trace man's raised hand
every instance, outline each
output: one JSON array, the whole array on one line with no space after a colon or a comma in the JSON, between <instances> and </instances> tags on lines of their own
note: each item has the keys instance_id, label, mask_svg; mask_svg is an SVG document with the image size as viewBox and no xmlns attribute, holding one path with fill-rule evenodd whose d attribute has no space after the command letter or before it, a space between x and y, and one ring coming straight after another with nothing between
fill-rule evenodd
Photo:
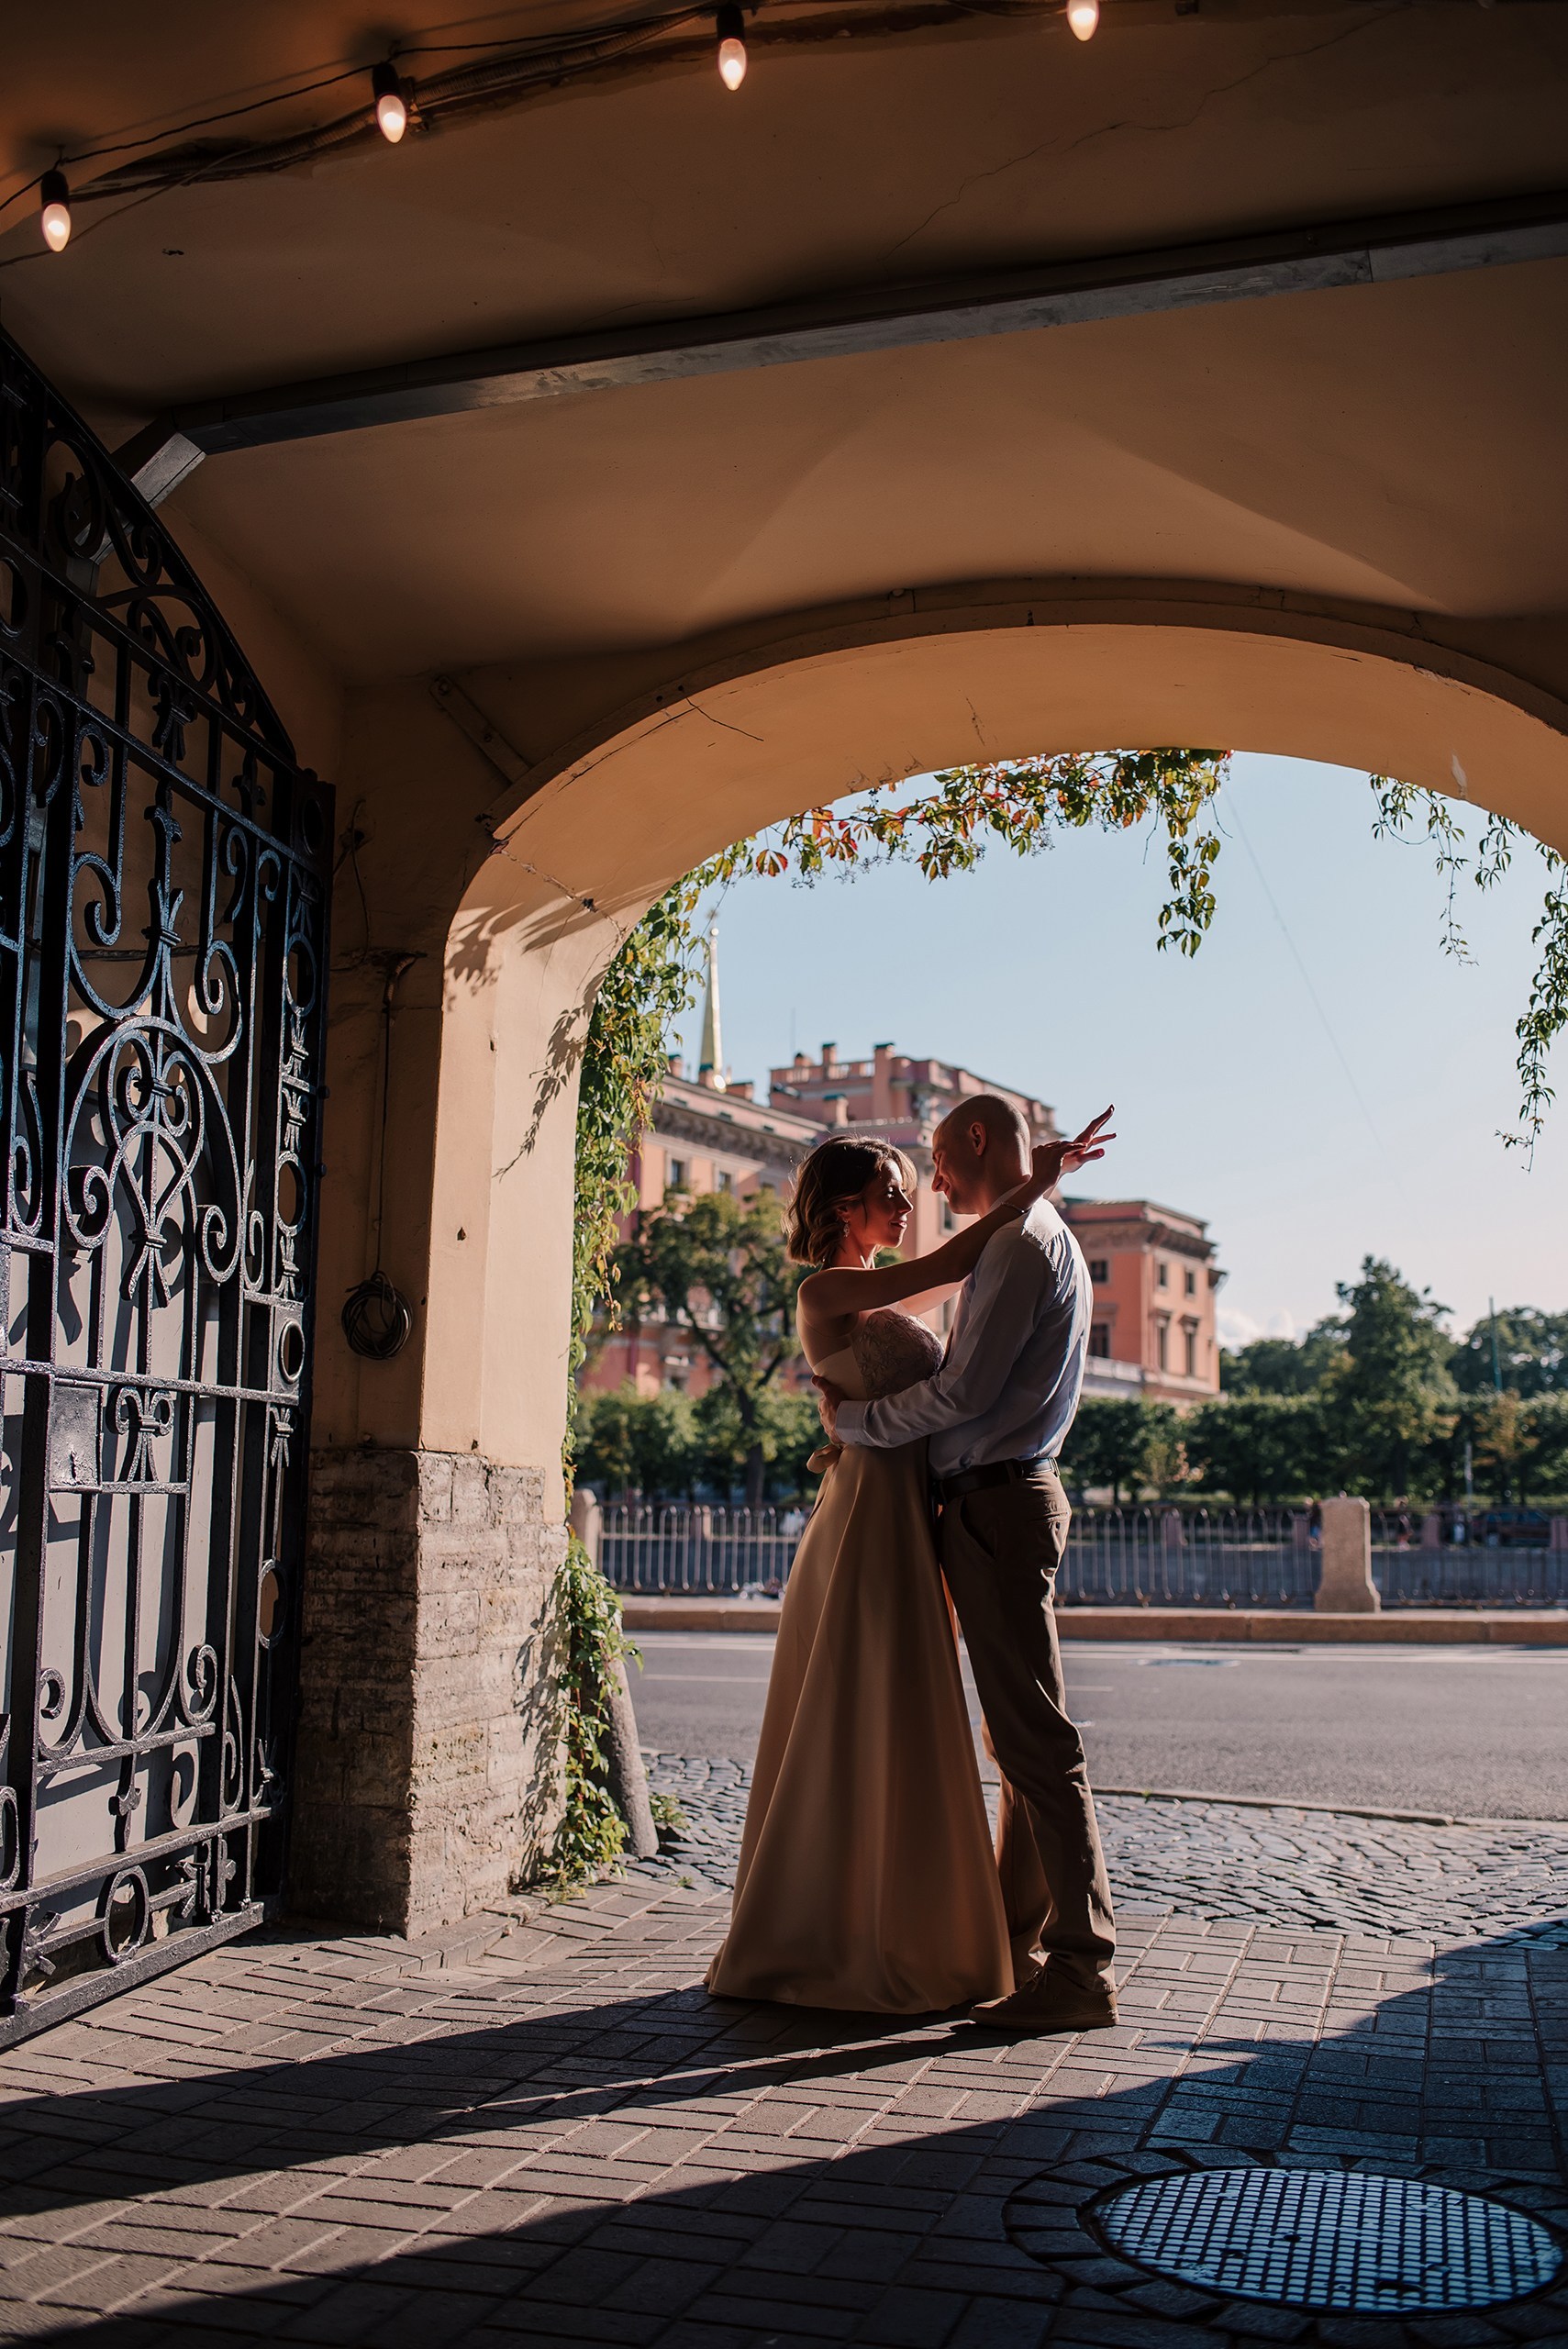
<instances>
[{"instance_id":1,"label":"man's raised hand","mask_svg":"<svg viewBox=\"0 0 1568 2349\"><path fill-rule=\"evenodd\" d=\"M1035 1179L1044 1177L1049 1186L1054 1186L1062 1174L1105 1156L1104 1145L1117 1139L1113 1130L1106 1130L1108 1119L1114 1113L1114 1104L1092 1121L1075 1137L1036 1147L1031 1156Z\"/></svg>"}]
</instances>

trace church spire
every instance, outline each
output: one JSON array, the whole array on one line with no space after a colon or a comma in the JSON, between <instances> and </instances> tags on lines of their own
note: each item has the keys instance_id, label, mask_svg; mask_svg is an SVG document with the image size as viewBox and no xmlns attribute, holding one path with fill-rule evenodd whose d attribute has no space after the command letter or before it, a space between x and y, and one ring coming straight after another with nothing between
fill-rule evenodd
<instances>
[{"instance_id":1,"label":"church spire","mask_svg":"<svg viewBox=\"0 0 1568 2349\"><path fill-rule=\"evenodd\" d=\"M726 1085L723 1057L717 941L717 919L710 921L706 941L707 970L706 1001L698 1075L698 1081L722 1092Z\"/></svg>"}]
</instances>

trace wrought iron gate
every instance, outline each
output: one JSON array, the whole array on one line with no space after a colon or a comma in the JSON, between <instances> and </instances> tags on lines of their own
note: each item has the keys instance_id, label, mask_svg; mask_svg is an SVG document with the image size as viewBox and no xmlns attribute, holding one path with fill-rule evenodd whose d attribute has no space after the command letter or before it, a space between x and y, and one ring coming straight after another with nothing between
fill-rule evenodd
<instances>
[{"instance_id":1,"label":"wrought iron gate","mask_svg":"<svg viewBox=\"0 0 1568 2349\"><path fill-rule=\"evenodd\" d=\"M9 341L0 341L0 1112L6 1122L0 1268L4 1392L0 1724L0 2043L22 2036L261 1920L281 1890L302 1531L331 800L307 772L179 550L89 432Z\"/></svg>"}]
</instances>

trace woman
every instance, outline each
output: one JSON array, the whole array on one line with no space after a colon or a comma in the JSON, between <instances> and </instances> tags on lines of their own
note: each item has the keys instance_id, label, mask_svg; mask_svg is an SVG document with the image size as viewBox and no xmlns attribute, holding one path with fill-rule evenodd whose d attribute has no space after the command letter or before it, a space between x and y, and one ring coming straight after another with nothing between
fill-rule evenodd
<instances>
[{"instance_id":1,"label":"woman","mask_svg":"<svg viewBox=\"0 0 1568 2349\"><path fill-rule=\"evenodd\" d=\"M832 1453L786 1588L740 1860L729 1932L706 1977L715 1994L841 2009L917 2013L1007 1995L1014 1986L1007 1930L970 1727L952 1620L932 1543L923 1441L891 1449L854 1448ZM897 1247L910 1218L915 1174L901 1152L883 1143L841 1137L820 1145L800 1167L785 1225L791 1258L815 1267L799 1289L796 1327L810 1367L860 1399L891 1394L930 1375L941 1360L941 1341L896 1304L964 1280L995 1231L1027 1211L1057 1177L1060 1151L1037 1151L1032 1180L925 1259L878 1266L878 1252Z\"/></svg>"}]
</instances>

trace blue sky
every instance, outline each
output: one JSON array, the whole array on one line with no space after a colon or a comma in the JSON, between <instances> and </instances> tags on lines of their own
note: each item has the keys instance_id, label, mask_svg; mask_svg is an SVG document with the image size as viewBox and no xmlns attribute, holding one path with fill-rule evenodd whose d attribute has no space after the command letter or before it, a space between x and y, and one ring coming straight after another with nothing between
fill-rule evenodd
<instances>
[{"instance_id":1,"label":"blue sky","mask_svg":"<svg viewBox=\"0 0 1568 2349\"><path fill-rule=\"evenodd\" d=\"M1370 1252L1386 1256L1469 1323L1496 1301L1568 1309L1568 1050L1559 1047L1554 1075L1563 1097L1530 1170L1496 1137L1517 1115L1513 1028L1528 992L1544 874L1528 842L1503 884L1484 896L1466 883L1460 906L1475 962L1461 966L1439 951L1442 887L1425 848L1373 841L1373 798L1363 774L1280 759L1239 755L1222 801L1218 919L1194 962L1155 949L1163 874L1159 850L1133 835L1073 837L1029 862L993 853L974 874L931 885L904 867L807 887L753 880L732 886L719 910L725 1055L735 1075L764 1080L767 1066L830 1039L850 1057L880 1042L958 1062L1053 1102L1065 1130L1115 1099L1118 1137L1112 1157L1074 1186L1102 1196L1145 1196L1207 1219L1229 1276L1219 1301L1229 1337L1300 1330L1335 1308L1334 1287ZM694 1053L700 1014L693 1013L682 1041Z\"/></svg>"}]
</instances>

